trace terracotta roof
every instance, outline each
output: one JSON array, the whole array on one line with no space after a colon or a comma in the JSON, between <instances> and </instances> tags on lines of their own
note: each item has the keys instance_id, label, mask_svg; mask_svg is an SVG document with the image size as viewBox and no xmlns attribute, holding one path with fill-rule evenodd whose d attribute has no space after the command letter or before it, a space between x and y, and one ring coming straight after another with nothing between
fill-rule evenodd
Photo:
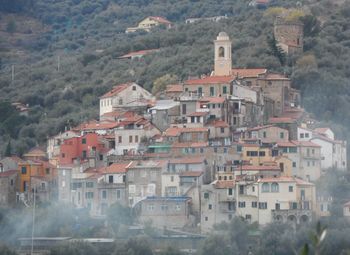
<instances>
[{"instance_id":1,"label":"terracotta roof","mask_svg":"<svg viewBox=\"0 0 350 255\"><path fill-rule=\"evenodd\" d=\"M293 143L288 141L289 142L277 142L276 144L280 147L296 147L296 144Z\"/></svg>"},{"instance_id":2,"label":"terracotta roof","mask_svg":"<svg viewBox=\"0 0 350 255\"><path fill-rule=\"evenodd\" d=\"M209 112L194 112L187 115L189 117L198 117L205 116L209 114Z\"/></svg>"},{"instance_id":3,"label":"terracotta roof","mask_svg":"<svg viewBox=\"0 0 350 255\"><path fill-rule=\"evenodd\" d=\"M182 158L174 158L169 160L169 163L172 164L200 164L204 162L205 160L205 158L203 157L186 157Z\"/></svg>"},{"instance_id":4,"label":"terracotta roof","mask_svg":"<svg viewBox=\"0 0 350 255\"><path fill-rule=\"evenodd\" d=\"M221 180L219 181L220 180L216 181L214 185L216 187L214 188L221 189L234 188L235 184L235 182L233 181L225 181Z\"/></svg>"},{"instance_id":5,"label":"terracotta roof","mask_svg":"<svg viewBox=\"0 0 350 255\"><path fill-rule=\"evenodd\" d=\"M178 136L182 133L195 132L208 132L208 128L185 128L173 127L169 127L164 133L165 136Z\"/></svg>"},{"instance_id":6,"label":"terracotta roof","mask_svg":"<svg viewBox=\"0 0 350 255\"><path fill-rule=\"evenodd\" d=\"M272 127L276 127L273 125L265 125L263 126L259 126L248 129L248 131L256 131L267 128Z\"/></svg>"},{"instance_id":7,"label":"terracotta roof","mask_svg":"<svg viewBox=\"0 0 350 255\"><path fill-rule=\"evenodd\" d=\"M279 166L275 165L267 166L266 165L260 166L247 165L243 165L242 168L243 171L279 171L281 170ZM241 169L241 167L239 167L234 170L236 171L240 171Z\"/></svg>"},{"instance_id":8,"label":"terracotta roof","mask_svg":"<svg viewBox=\"0 0 350 255\"><path fill-rule=\"evenodd\" d=\"M258 79L274 80L291 80L283 75L284 74L269 73L268 74Z\"/></svg>"},{"instance_id":9,"label":"terracotta roof","mask_svg":"<svg viewBox=\"0 0 350 255\"><path fill-rule=\"evenodd\" d=\"M25 154L24 155L24 156L37 155L39 155L46 156L46 152L41 149L37 147L31 149Z\"/></svg>"},{"instance_id":10,"label":"terracotta roof","mask_svg":"<svg viewBox=\"0 0 350 255\"><path fill-rule=\"evenodd\" d=\"M188 172L183 172L178 175L181 177L198 177L202 175L204 173L201 171L186 171Z\"/></svg>"},{"instance_id":11,"label":"terracotta roof","mask_svg":"<svg viewBox=\"0 0 350 255\"><path fill-rule=\"evenodd\" d=\"M203 102L216 104L220 103L224 103L226 99L224 98L226 97L205 97L199 100L201 101L199 102L203 103Z\"/></svg>"},{"instance_id":12,"label":"terracotta roof","mask_svg":"<svg viewBox=\"0 0 350 255\"><path fill-rule=\"evenodd\" d=\"M131 83L126 83L128 84L121 84L116 86L111 90L105 94L100 97L101 98L105 98L112 97L117 95L124 90L130 86L131 86Z\"/></svg>"},{"instance_id":13,"label":"terracotta roof","mask_svg":"<svg viewBox=\"0 0 350 255\"><path fill-rule=\"evenodd\" d=\"M177 148L193 148L208 147L208 142L193 142L195 143L189 142L185 142L183 143L174 143L172 146L172 147Z\"/></svg>"},{"instance_id":14,"label":"terracotta roof","mask_svg":"<svg viewBox=\"0 0 350 255\"><path fill-rule=\"evenodd\" d=\"M0 173L0 178L3 178L11 176L19 172L17 171L19 170L7 170L9 171L1 172Z\"/></svg>"},{"instance_id":15,"label":"terracotta roof","mask_svg":"<svg viewBox=\"0 0 350 255\"><path fill-rule=\"evenodd\" d=\"M127 167L132 163L130 162L128 163L115 163L107 167L105 167L99 172L108 174L119 173L126 173L126 171Z\"/></svg>"},{"instance_id":16,"label":"terracotta roof","mask_svg":"<svg viewBox=\"0 0 350 255\"><path fill-rule=\"evenodd\" d=\"M330 131L330 128L315 128L314 131L321 134L325 134L329 129Z\"/></svg>"},{"instance_id":17,"label":"terracotta roof","mask_svg":"<svg viewBox=\"0 0 350 255\"><path fill-rule=\"evenodd\" d=\"M172 24L170 21L163 17L157 16L150 16L149 18L156 21L160 23L167 24Z\"/></svg>"},{"instance_id":18,"label":"terracotta roof","mask_svg":"<svg viewBox=\"0 0 350 255\"><path fill-rule=\"evenodd\" d=\"M350 207L350 201L346 202L343 206L344 207Z\"/></svg>"},{"instance_id":19,"label":"terracotta roof","mask_svg":"<svg viewBox=\"0 0 350 255\"><path fill-rule=\"evenodd\" d=\"M316 147L320 148L321 146L310 141L294 141L296 140L292 141L291 142L298 146L305 147Z\"/></svg>"},{"instance_id":20,"label":"terracotta roof","mask_svg":"<svg viewBox=\"0 0 350 255\"><path fill-rule=\"evenodd\" d=\"M232 75L233 75L239 78L257 78L259 74L263 74L267 72L267 69L263 68L235 68L233 69L232 70Z\"/></svg>"},{"instance_id":21,"label":"terracotta roof","mask_svg":"<svg viewBox=\"0 0 350 255\"><path fill-rule=\"evenodd\" d=\"M209 123L205 126L221 127L228 128L229 126L225 121L221 120L215 120L208 122Z\"/></svg>"},{"instance_id":22,"label":"terracotta roof","mask_svg":"<svg viewBox=\"0 0 350 255\"><path fill-rule=\"evenodd\" d=\"M234 77L232 76L207 76L207 77L200 79L196 79L188 80L184 83L187 85L193 85L218 84L228 84L234 80Z\"/></svg>"},{"instance_id":23,"label":"terracotta roof","mask_svg":"<svg viewBox=\"0 0 350 255\"><path fill-rule=\"evenodd\" d=\"M291 118L287 117L272 117L274 118L270 118L268 122L272 124L285 123L295 123L295 120Z\"/></svg>"},{"instance_id":24,"label":"terracotta roof","mask_svg":"<svg viewBox=\"0 0 350 255\"><path fill-rule=\"evenodd\" d=\"M99 130L108 129L112 129L118 126L120 124L117 122L98 122L94 123L88 123L83 126L82 130Z\"/></svg>"},{"instance_id":25,"label":"terracotta roof","mask_svg":"<svg viewBox=\"0 0 350 255\"><path fill-rule=\"evenodd\" d=\"M293 177L283 176L279 176L281 177L274 177L262 178L257 181L261 183L266 182L294 182L300 185L306 185L313 186L315 185L311 183L303 180L299 178Z\"/></svg>"},{"instance_id":26,"label":"terracotta roof","mask_svg":"<svg viewBox=\"0 0 350 255\"><path fill-rule=\"evenodd\" d=\"M166 92L183 92L183 85L179 84L173 84L171 85L167 85L166 90Z\"/></svg>"},{"instance_id":27,"label":"terracotta roof","mask_svg":"<svg viewBox=\"0 0 350 255\"><path fill-rule=\"evenodd\" d=\"M146 50L142 50L133 52L130 52L126 54L119 57L118 57L119 59L130 58L134 56L139 56L139 55L143 56L149 54L159 51L159 49L150 49Z\"/></svg>"}]
</instances>

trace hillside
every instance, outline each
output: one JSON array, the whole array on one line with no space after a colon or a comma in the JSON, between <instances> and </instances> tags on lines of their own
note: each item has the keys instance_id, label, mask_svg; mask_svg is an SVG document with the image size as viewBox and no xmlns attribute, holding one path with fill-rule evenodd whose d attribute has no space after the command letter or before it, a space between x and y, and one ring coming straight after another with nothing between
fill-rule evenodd
<instances>
[{"instance_id":1,"label":"hillside","mask_svg":"<svg viewBox=\"0 0 350 255\"><path fill-rule=\"evenodd\" d=\"M28 117L24 117L20 123L16 123L16 132L9 133L2 127L0 143L6 145L8 140L12 139L13 151L20 153L32 146L44 143L47 137L85 120L97 117L99 96L116 84L127 81L136 81L141 85L150 90L154 80L167 74L174 74L182 80L190 76L196 76L210 72L213 64L212 39L222 30L227 32L233 40L233 51L234 67L264 67L289 74L295 87L301 89L303 96L303 105L319 120L338 123L335 130L341 138L346 138L349 133L347 128L350 124L350 114L346 109L350 106L349 61L350 33L350 4L343 1L302 1L302 10L312 18L304 21L307 30L304 42L305 55L299 59L290 59L287 66L281 66L280 62L271 52L267 43L267 37L272 35L274 16L265 11L248 6L249 1L242 0L236 1L223 0L219 1L199 0L164 1L150 0L137 1L129 0L84 0L56 1L39 0L31 2L24 8L13 6L3 9L0 15L0 31L2 39L0 43L0 99L28 104L30 109ZM177 25L169 30L158 28L150 33L124 34L126 27L133 26L147 15L164 16ZM116 58L131 51L160 48L158 53L149 55L139 61L123 60ZM227 15L228 19L217 22L203 22L185 25L185 18L218 16ZM273 6L293 8L298 6L292 0L271 1ZM32 28L28 29L29 25L20 23L26 17L30 17ZM11 21L15 21L15 31L7 31ZM8 1L22 7L23 1ZM12 66L14 66L14 81L10 81ZM320 29L314 29L318 22L322 25Z\"/></svg>"}]
</instances>

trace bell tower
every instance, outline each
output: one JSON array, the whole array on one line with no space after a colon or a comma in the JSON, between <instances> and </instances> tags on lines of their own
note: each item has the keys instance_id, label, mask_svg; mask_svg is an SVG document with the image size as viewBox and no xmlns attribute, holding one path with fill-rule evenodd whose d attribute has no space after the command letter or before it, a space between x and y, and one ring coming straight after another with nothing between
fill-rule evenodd
<instances>
[{"instance_id":1,"label":"bell tower","mask_svg":"<svg viewBox=\"0 0 350 255\"><path fill-rule=\"evenodd\" d=\"M232 75L232 65L231 46L232 42L230 40L229 36L224 32L220 32L217 37L217 38L214 42L215 52L215 56L214 75L217 76L227 76Z\"/></svg>"}]
</instances>

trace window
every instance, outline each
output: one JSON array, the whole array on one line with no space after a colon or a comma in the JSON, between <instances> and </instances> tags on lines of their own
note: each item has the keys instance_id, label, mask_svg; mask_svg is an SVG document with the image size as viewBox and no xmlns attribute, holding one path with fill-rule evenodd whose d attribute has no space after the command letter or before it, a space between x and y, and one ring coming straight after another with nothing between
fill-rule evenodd
<instances>
[{"instance_id":1,"label":"window","mask_svg":"<svg viewBox=\"0 0 350 255\"><path fill-rule=\"evenodd\" d=\"M122 136L118 136L118 143L122 143Z\"/></svg>"},{"instance_id":2,"label":"window","mask_svg":"<svg viewBox=\"0 0 350 255\"><path fill-rule=\"evenodd\" d=\"M265 157L265 151L259 151L259 156L261 157Z\"/></svg>"},{"instance_id":3,"label":"window","mask_svg":"<svg viewBox=\"0 0 350 255\"><path fill-rule=\"evenodd\" d=\"M208 206L208 210L212 210L212 204L209 204Z\"/></svg>"},{"instance_id":4,"label":"window","mask_svg":"<svg viewBox=\"0 0 350 255\"><path fill-rule=\"evenodd\" d=\"M296 162L293 162L292 165L294 167L296 167Z\"/></svg>"},{"instance_id":5,"label":"window","mask_svg":"<svg viewBox=\"0 0 350 255\"><path fill-rule=\"evenodd\" d=\"M239 188L239 194L244 194L244 185L240 185Z\"/></svg>"},{"instance_id":6,"label":"window","mask_svg":"<svg viewBox=\"0 0 350 255\"><path fill-rule=\"evenodd\" d=\"M227 154L228 150L227 148L224 148L223 152L225 153L223 154Z\"/></svg>"},{"instance_id":7,"label":"window","mask_svg":"<svg viewBox=\"0 0 350 255\"><path fill-rule=\"evenodd\" d=\"M267 209L267 202L259 202L259 209Z\"/></svg>"},{"instance_id":8,"label":"window","mask_svg":"<svg viewBox=\"0 0 350 255\"><path fill-rule=\"evenodd\" d=\"M270 187L269 183L263 183L262 186L262 192L270 192Z\"/></svg>"},{"instance_id":9,"label":"window","mask_svg":"<svg viewBox=\"0 0 350 255\"><path fill-rule=\"evenodd\" d=\"M266 138L267 137L266 132L265 130L263 133L263 138Z\"/></svg>"},{"instance_id":10,"label":"window","mask_svg":"<svg viewBox=\"0 0 350 255\"><path fill-rule=\"evenodd\" d=\"M26 166L25 168L24 165L21 169L21 173L24 174L28 173L27 172Z\"/></svg>"},{"instance_id":11,"label":"window","mask_svg":"<svg viewBox=\"0 0 350 255\"><path fill-rule=\"evenodd\" d=\"M104 156L101 154L99 154L99 160L102 161L103 161Z\"/></svg>"},{"instance_id":12,"label":"window","mask_svg":"<svg viewBox=\"0 0 350 255\"><path fill-rule=\"evenodd\" d=\"M205 221L208 221L208 217L205 217Z\"/></svg>"},{"instance_id":13,"label":"window","mask_svg":"<svg viewBox=\"0 0 350 255\"><path fill-rule=\"evenodd\" d=\"M291 203L290 204L290 209L295 210L296 210L298 206L297 202L293 202Z\"/></svg>"},{"instance_id":14,"label":"window","mask_svg":"<svg viewBox=\"0 0 350 255\"><path fill-rule=\"evenodd\" d=\"M307 165L309 168L310 164L310 161L307 161Z\"/></svg>"},{"instance_id":15,"label":"window","mask_svg":"<svg viewBox=\"0 0 350 255\"><path fill-rule=\"evenodd\" d=\"M300 136L300 138L304 138L304 133L301 133Z\"/></svg>"},{"instance_id":16,"label":"window","mask_svg":"<svg viewBox=\"0 0 350 255\"><path fill-rule=\"evenodd\" d=\"M187 112L186 108L186 104L183 104L182 107L182 114L185 115L186 115Z\"/></svg>"},{"instance_id":17,"label":"window","mask_svg":"<svg viewBox=\"0 0 350 255\"><path fill-rule=\"evenodd\" d=\"M175 204L175 211L180 211L181 209L181 205L177 204L176 206Z\"/></svg>"},{"instance_id":18,"label":"window","mask_svg":"<svg viewBox=\"0 0 350 255\"><path fill-rule=\"evenodd\" d=\"M202 87L199 87L198 90L198 95L200 95L201 96L203 92Z\"/></svg>"},{"instance_id":19,"label":"window","mask_svg":"<svg viewBox=\"0 0 350 255\"><path fill-rule=\"evenodd\" d=\"M233 195L233 190L234 189L230 188L228 190L228 195L231 196Z\"/></svg>"},{"instance_id":20,"label":"window","mask_svg":"<svg viewBox=\"0 0 350 255\"><path fill-rule=\"evenodd\" d=\"M202 148L200 148L200 153L204 153L204 149Z\"/></svg>"},{"instance_id":21,"label":"window","mask_svg":"<svg viewBox=\"0 0 350 255\"><path fill-rule=\"evenodd\" d=\"M63 158L65 158L65 153L62 153L61 156Z\"/></svg>"},{"instance_id":22,"label":"window","mask_svg":"<svg viewBox=\"0 0 350 255\"><path fill-rule=\"evenodd\" d=\"M163 211L167 211L168 209L168 205L161 205L161 210Z\"/></svg>"},{"instance_id":23,"label":"window","mask_svg":"<svg viewBox=\"0 0 350 255\"><path fill-rule=\"evenodd\" d=\"M92 199L94 194L93 192L86 192L85 195L86 199Z\"/></svg>"},{"instance_id":24,"label":"window","mask_svg":"<svg viewBox=\"0 0 350 255\"><path fill-rule=\"evenodd\" d=\"M293 192L293 186L289 186L289 192Z\"/></svg>"},{"instance_id":25,"label":"window","mask_svg":"<svg viewBox=\"0 0 350 255\"><path fill-rule=\"evenodd\" d=\"M221 57L225 57L225 51L224 47L220 46L222 47L219 47L218 52L218 56Z\"/></svg>"},{"instance_id":26,"label":"window","mask_svg":"<svg viewBox=\"0 0 350 255\"><path fill-rule=\"evenodd\" d=\"M87 153L86 150L83 150L82 153L82 157L85 159L87 157Z\"/></svg>"},{"instance_id":27,"label":"window","mask_svg":"<svg viewBox=\"0 0 350 255\"><path fill-rule=\"evenodd\" d=\"M83 138L82 140L82 144L86 144L86 138Z\"/></svg>"},{"instance_id":28,"label":"window","mask_svg":"<svg viewBox=\"0 0 350 255\"><path fill-rule=\"evenodd\" d=\"M86 188L93 188L93 182L87 182L86 184Z\"/></svg>"},{"instance_id":29,"label":"window","mask_svg":"<svg viewBox=\"0 0 350 255\"><path fill-rule=\"evenodd\" d=\"M171 182L174 182L174 176L171 176L170 180L171 178Z\"/></svg>"},{"instance_id":30,"label":"window","mask_svg":"<svg viewBox=\"0 0 350 255\"><path fill-rule=\"evenodd\" d=\"M277 183L272 183L271 186L271 192L279 192L279 184Z\"/></svg>"},{"instance_id":31,"label":"window","mask_svg":"<svg viewBox=\"0 0 350 255\"><path fill-rule=\"evenodd\" d=\"M307 156L310 156L310 150L311 149L307 148Z\"/></svg>"},{"instance_id":32,"label":"window","mask_svg":"<svg viewBox=\"0 0 350 255\"><path fill-rule=\"evenodd\" d=\"M281 170L281 172L284 172L284 163L280 162L282 163L279 163L279 166Z\"/></svg>"},{"instance_id":33,"label":"window","mask_svg":"<svg viewBox=\"0 0 350 255\"><path fill-rule=\"evenodd\" d=\"M214 147L214 153L217 153L218 152L217 147Z\"/></svg>"},{"instance_id":34,"label":"window","mask_svg":"<svg viewBox=\"0 0 350 255\"><path fill-rule=\"evenodd\" d=\"M109 175L108 179L109 177L109 183L113 183L114 181L114 176L113 175Z\"/></svg>"},{"instance_id":35,"label":"window","mask_svg":"<svg viewBox=\"0 0 350 255\"><path fill-rule=\"evenodd\" d=\"M148 212L149 211L153 211L154 209L154 205L153 204L149 204L147 207Z\"/></svg>"},{"instance_id":36,"label":"window","mask_svg":"<svg viewBox=\"0 0 350 255\"><path fill-rule=\"evenodd\" d=\"M297 147L289 147L289 153L297 153Z\"/></svg>"},{"instance_id":37,"label":"window","mask_svg":"<svg viewBox=\"0 0 350 255\"><path fill-rule=\"evenodd\" d=\"M238 203L238 207L241 208L245 208L245 201L239 201Z\"/></svg>"},{"instance_id":38,"label":"window","mask_svg":"<svg viewBox=\"0 0 350 255\"><path fill-rule=\"evenodd\" d=\"M130 134L129 139L129 143L132 143L133 139L133 138Z\"/></svg>"},{"instance_id":39,"label":"window","mask_svg":"<svg viewBox=\"0 0 350 255\"><path fill-rule=\"evenodd\" d=\"M242 152L242 147L243 146L239 145L237 147L237 152Z\"/></svg>"},{"instance_id":40,"label":"window","mask_svg":"<svg viewBox=\"0 0 350 255\"><path fill-rule=\"evenodd\" d=\"M283 139L284 139L284 133L282 132L280 132L280 138Z\"/></svg>"},{"instance_id":41,"label":"window","mask_svg":"<svg viewBox=\"0 0 350 255\"><path fill-rule=\"evenodd\" d=\"M12 187L14 185L14 181L15 180L11 179L10 184Z\"/></svg>"},{"instance_id":42,"label":"window","mask_svg":"<svg viewBox=\"0 0 350 255\"><path fill-rule=\"evenodd\" d=\"M191 148L191 152L193 155L196 151L196 149L195 148Z\"/></svg>"},{"instance_id":43,"label":"window","mask_svg":"<svg viewBox=\"0 0 350 255\"><path fill-rule=\"evenodd\" d=\"M223 86L223 94L227 94L227 87L225 86Z\"/></svg>"},{"instance_id":44,"label":"window","mask_svg":"<svg viewBox=\"0 0 350 255\"><path fill-rule=\"evenodd\" d=\"M214 87L210 87L210 96L214 96L215 92L214 94Z\"/></svg>"},{"instance_id":45,"label":"window","mask_svg":"<svg viewBox=\"0 0 350 255\"><path fill-rule=\"evenodd\" d=\"M305 138L309 138L309 133L305 133Z\"/></svg>"},{"instance_id":46,"label":"window","mask_svg":"<svg viewBox=\"0 0 350 255\"><path fill-rule=\"evenodd\" d=\"M221 133L224 133L225 132L225 128L223 127L220 128Z\"/></svg>"},{"instance_id":47,"label":"window","mask_svg":"<svg viewBox=\"0 0 350 255\"><path fill-rule=\"evenodd\" d=\"M134 91L136 91L136 86L133 86L132 89Z\"/></svg>"},{"instance_id":48,"label":"window","mask_svg":"<svg viewBox=\"0 0 350 255\"><path fill-rule=\"evenodd\" d=\"M277 203L275 205L275 210L280 210L280 205L281 204Z\"/></svg>"},{"instance_id":49,"label":"window","mask_svg":"<svg viewBox=\"0 0 350 255\"><path fill-rule=\"evenodd\" d=\"M102 192L102 199L106 199L107 197L107 192L108 191L104 190Z\"/></svg>"},{"instance_id":50,"label":"window","mask_svg":"<svg viewBox=\"0 0 350 255\"><path fill-rule=\"evenodd\" d=\"M207 192L204 193L204 198L207 199L209 199L209 193Z\"/></svg>"},{"instance_id":51,"label":"window","mask_svg":"<svg viewBox=\"0 0 350 255\"><path fill-rule=\"evenodd\" d=\"M252 202L252 208L257 208L257 202Z\"/></svg>"},{"instance_id":52,"label":"window","mask_svg":"<svg viewBox=\"0 0 350 255\"><path fill-rule=\"evenodd\" d=\"M258 156L258 151L247 151L247 156L250 157L254 157Z\"/></svg>"},{"instance_id":53,"label":"window","mask_svg":"<svg viewBox=\"0 0 350 255\"><path fill-rule=\"evenodd\" d=\"M118 190L116 190L116 198L119 199L121 198L121 192L118 188Z\"/></svg>"},{"instance_id":54,"label":"window","mask_svg":"<svg viewBox=\"0 0 350 255\"><path fill-rule=\"evenodd\" d=\"M312 149L312 153L314 156L315 152L315 149Z\"/></svg>"},{"instance_id":55,"label":"window","mask_svg":"<svg viewBox=\"0 0 350 255\"><path fill-rule=\"evenodd\" d=\"M135 143L138 143L139 142L139 138L136 134L135 139Z\"/></svg>"},{"instance_id":56,"label":"window","mask_svg":"<svg viewBox=\"0 0 350 255\"><path fill-rule=\"evenodd\" d=\"M212 104L212 109L215 109L216 108L216 104Z\"/></svg>"}]
</instances>

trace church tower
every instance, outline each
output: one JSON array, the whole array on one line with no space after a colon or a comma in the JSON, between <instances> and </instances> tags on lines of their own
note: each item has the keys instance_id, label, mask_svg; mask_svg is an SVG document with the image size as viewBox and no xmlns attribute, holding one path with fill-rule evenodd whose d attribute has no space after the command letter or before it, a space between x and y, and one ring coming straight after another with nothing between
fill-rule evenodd
<instances>
[{"instance_id":1,"label":"church tower","mask_svg":"<svg viewBox=\"0 0 350 255\"><path fill-rule=\"evenodd\" d=\"M217 37L218 38L214 41L215 51L215 58L214 75L217 76L227 76L232 75L232 65L231 46L232 42L230 40L229 36L224 32L220 32Z\"/></svg>"}]
</instances>

